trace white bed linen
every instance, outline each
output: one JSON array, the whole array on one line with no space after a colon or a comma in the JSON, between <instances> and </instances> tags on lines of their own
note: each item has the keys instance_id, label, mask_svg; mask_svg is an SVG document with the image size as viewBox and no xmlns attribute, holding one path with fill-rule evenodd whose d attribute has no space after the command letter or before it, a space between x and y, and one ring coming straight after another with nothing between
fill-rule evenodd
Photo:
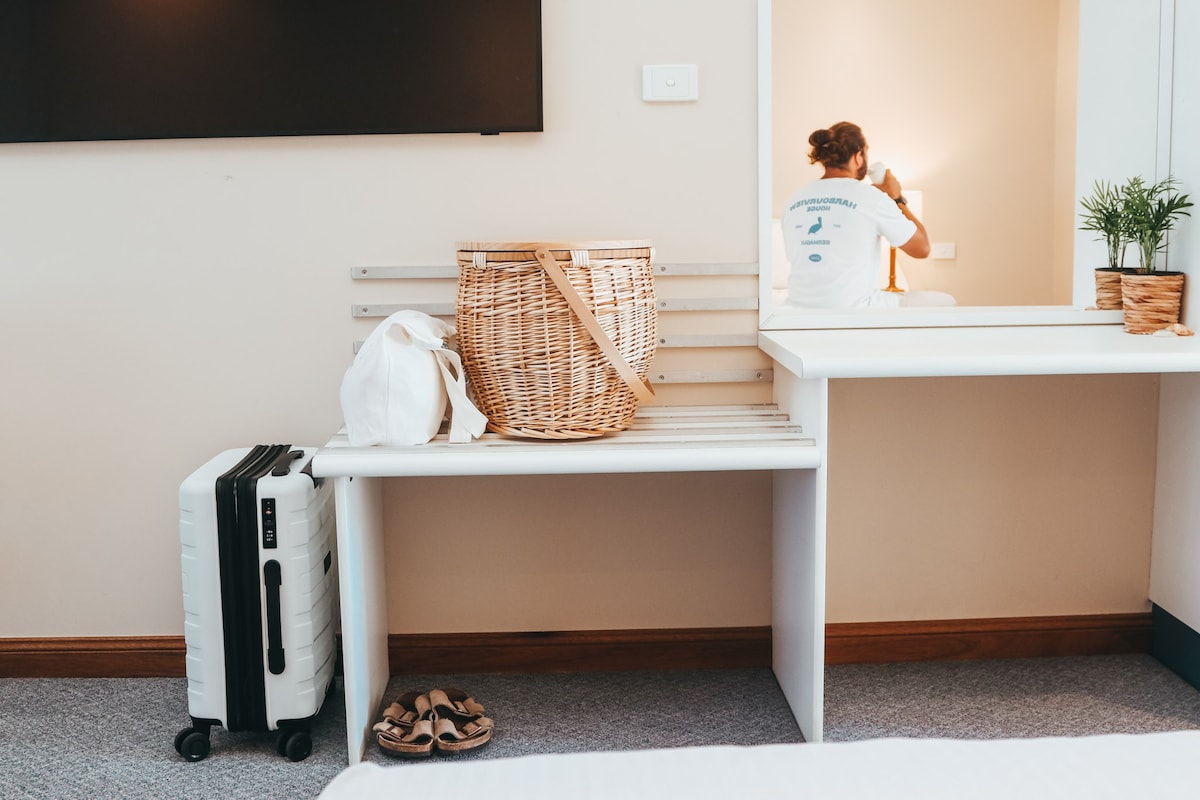
<instances>
[{"instance_id":1,"label":"white bed linen","mask_svg":"<svg viewBox=\"0 0 1200 800\"><path fill-rule=\"evenodd\" d=\"M749 747L730 746L548 755L457 762L434 754L432 763L386 766L365 762L346 769L320 794L320 800L456 797L544 799L633 798L805 798L878 798L924 800L1071 798L1133 800L1137 798L1200 798L1200 730L1167 733L1000 740L880 739L846 743L784 744Z\"/></svg>"}]
</instances>

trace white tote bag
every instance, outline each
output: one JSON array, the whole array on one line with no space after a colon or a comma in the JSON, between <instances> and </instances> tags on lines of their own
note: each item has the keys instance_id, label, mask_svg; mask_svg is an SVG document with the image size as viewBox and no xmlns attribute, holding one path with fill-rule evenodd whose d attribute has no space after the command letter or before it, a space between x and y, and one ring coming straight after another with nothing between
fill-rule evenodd
<instances>
[{"instance_id":1,"label":"white tote bag","mask_svg":"<svg viewBox=\"0 0 1200 800\"><path fill-rule=\"evenodd\" d=\"M373 331L363 344L343 378L340 397L349 443L353 446L387 445L404 446L428 443L437 433L450 403L451 409L450 442L466 443L482 434L487 420L466 395L465 380L459 355L445 346L445 340L455 332L454 326L418 311L404 310L392 314Z\"/></svg>"}]
</instances>

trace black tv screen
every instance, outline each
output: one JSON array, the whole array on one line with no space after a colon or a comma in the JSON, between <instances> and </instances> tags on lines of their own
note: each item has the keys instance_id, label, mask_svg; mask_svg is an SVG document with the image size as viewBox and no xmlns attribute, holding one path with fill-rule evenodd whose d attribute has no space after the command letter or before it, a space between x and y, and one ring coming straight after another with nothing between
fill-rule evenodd
<instances>
[{"instance_id":1,"label":"black tv screen","mask_svg":"<svg viewBox=\"0 0 1200 800\"><path fill-rule=\"evenodd\" d=\"M0 142L391 133L492 133L542 130L541 0L0 0Z\"/></svg>"}]
</instances>

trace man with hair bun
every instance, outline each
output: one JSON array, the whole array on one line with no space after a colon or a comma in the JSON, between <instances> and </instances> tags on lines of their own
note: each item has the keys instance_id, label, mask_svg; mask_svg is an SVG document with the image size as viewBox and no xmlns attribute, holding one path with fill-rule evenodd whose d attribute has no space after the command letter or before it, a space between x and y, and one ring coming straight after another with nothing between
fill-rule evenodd
<instances>
[{"instance_id":1,"label":"man with hair bun","mask_svg":"<svg viewBox=\"0 0 1200 800\"><path fill-rule=\"evenodd\" d=\"M910 292L903 294L883 291L879 285L881 236L912 258L926 258L931 249L925 228L908 207L899 182L889 169L875 184L862 181L868 174L868 145L860 127L850 122L840 122L827 129L816 130L809 136L810 163L823 165L823 177L797 191L788 202L782 217L783 238L790 266L787 304L812 308L852 308L953 304L953 299L941 292Z\"/></svg>"}]
</instances>

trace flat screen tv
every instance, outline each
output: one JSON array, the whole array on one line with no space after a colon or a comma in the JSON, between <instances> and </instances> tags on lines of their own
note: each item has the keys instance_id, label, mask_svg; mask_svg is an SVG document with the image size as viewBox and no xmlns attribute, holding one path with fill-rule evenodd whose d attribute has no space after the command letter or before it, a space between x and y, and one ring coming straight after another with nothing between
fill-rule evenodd
<instances>
[{"instance_id":1,"label":"flat screen tv","mask_svg":"<svg viewBox=\"0 0 1200 800\"><path fill-rule=\"evenodd\" d=\"M494 133L542 130L541 0L0 0L0 142L18 142L341 134Z\"/></svg>"}]
</instances>

